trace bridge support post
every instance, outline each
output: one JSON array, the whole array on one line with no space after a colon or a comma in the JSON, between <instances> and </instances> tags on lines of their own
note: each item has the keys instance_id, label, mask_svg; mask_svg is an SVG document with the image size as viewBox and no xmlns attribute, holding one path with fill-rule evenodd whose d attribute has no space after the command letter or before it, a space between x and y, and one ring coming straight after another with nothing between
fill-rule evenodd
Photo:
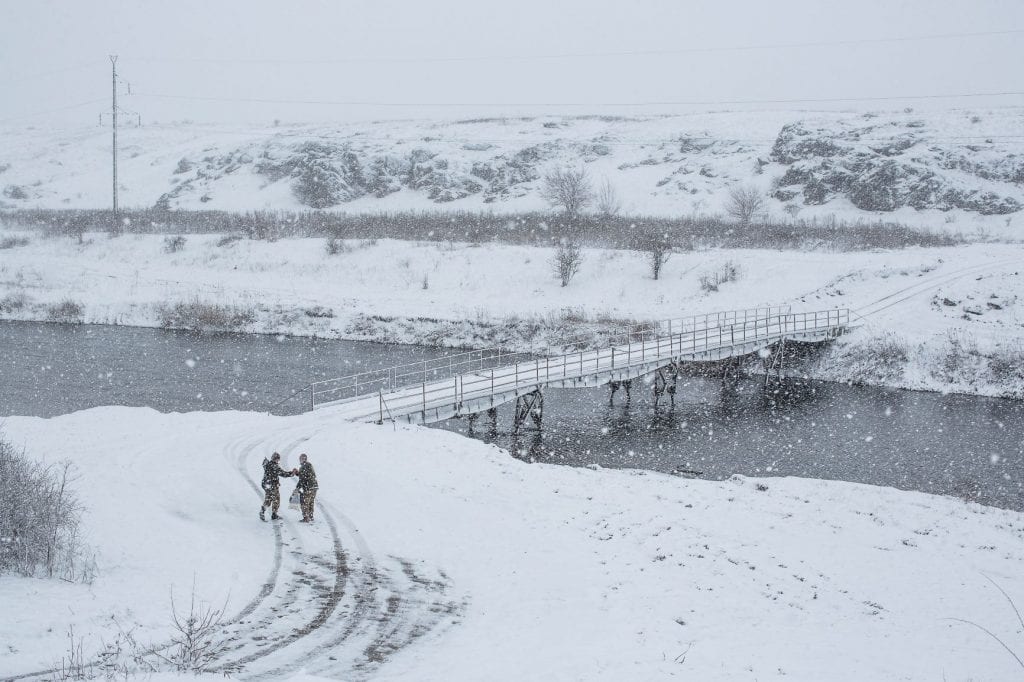
<instances>
[{"instance_id":1,"label":"bridge support post","mask_svg":"<svg viewBox=\"0 0 1024 682\"><path fill-rule=\"evenodd\" d=\"M528 417L532 419L538 430L542 428L543 410L543 404L544 400L542 391L538 388L530 393L517 397L516 402L513 424L513 430L517 433Z\"/></svg>"},{"instance_id":2,"label":"bridge support post","mask_svg":"<svg viewBox=\"0 0 1024 682\"><path fill-rule=\"evenodd\" d=\"M614 405L614 395L620 388L624 388L627 402L629 402L631 398L631 380L614 381L614 380L608 383L610 387L609 402L609 406Z\"/></svg>"},{"instance_id":3,"label":"bridge support post","mask_svg":"<svg viewBox=\"0 0 1024 682\"><path fill-rule=\"evenodd\" d=\"M765 386L767 387L773 375L780 381L782 377L785 348L785 336L774 347L768 357L764 359L765 373Z\"/></svg>"}]
</instances>

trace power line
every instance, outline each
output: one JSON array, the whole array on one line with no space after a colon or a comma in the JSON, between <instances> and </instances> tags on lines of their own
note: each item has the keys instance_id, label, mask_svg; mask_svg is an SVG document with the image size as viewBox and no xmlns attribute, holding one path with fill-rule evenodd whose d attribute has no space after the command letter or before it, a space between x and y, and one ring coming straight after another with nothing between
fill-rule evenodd
<instances>
[{"instance_id":1,"label":"power line","mask_svg":"<svg viewBox=\"0 0 1024 682\"><path fill-rule=\"evenodd\" d=\"M869 38L829 41L817 41L727 46L694 47L690 48L542 54L532 55L478 55L447 57L352 57L328 59L218 58L138 58L129 61L156 63L210 63L323 65L354 63L425 63L491 61L517 61L617 57L681 55L685 54L811 48L863 45L983 37L1022 34L1024 29L1007 29L994 31L966 32L893 37Z\"/></svg>"},{"instance_id":2,"label":"power line","mask_svg":"<svg viewBox=\"0 0 1024 682\"><path fill-rule=\"evenodd\" d=\"M73 66L64 67L42 72L38 72L32 75L24 76L19 78L0 81L0 84L11 84L32 81L63 73L95 68L94 67L102 62L95 60L89 62L83 63Z\"/></svg>"},{"instance_id":3,"label":"power line","mask_svg":"<svg viewBox=\"0 0 1024 682\"><path fill-rule=\"evenodd\" d=\"M0 123L28 118L32 118L38 116L65 111L105 101L102 97L58 108L30 113L22 115L0 119Z\"/></svg>"},{"instance_id":4,"label":"power line","mask_svg":"<svg viewBox=\"0 0 1024 682\"><path fill-rule=\"evenodd\" d=\"M581 107L639 107L662 106L776 104L864 102L906 100L950 99L961 98L1016 96L1024 95L1023 91L1014 91L880 96L823 98L763 99L731 100L693 100L626 102L537 102L527 103L505 102L393 102L350 100L312 100L256 98L236 98L155 93L136 93L136 96L152 98L256 104L280 104L303 105L406 107L551 107L558 106Z\"/></svg>"}]
</instances>

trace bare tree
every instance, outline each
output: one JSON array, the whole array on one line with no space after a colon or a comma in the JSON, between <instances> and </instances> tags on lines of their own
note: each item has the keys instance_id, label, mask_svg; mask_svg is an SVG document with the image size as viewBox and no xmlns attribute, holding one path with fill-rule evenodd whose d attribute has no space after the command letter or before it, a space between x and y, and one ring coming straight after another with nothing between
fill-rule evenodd
<instances>
[{"instance_id":1,"label":"bare tree","mask_svg":"<svg viewBox=\"0 0 1024 682\"><path fill-rule=\"evenodd\" d=\"M653 279L658 280L662 269L674 250L674 245L668 234L654 231L648 231L641 234L638 240L639 249L647 253Z\"/></svg>"},{"instance_id":2,"label":"bare tree","mask_svg":"<svg viewBox=\"0 0 1024 682\"><path fill-rule=\"evenodd\" d=\"M603 217L608 218L616 216L621 210L621 204L616 191L610 180L605 179L598 191L597 198L597 208L599 212Z\"/></svg>"},{"instance_id":3,"label":"bare tree","mask_svg":"<svg viewBox=\"0 0 1024 682\"><path fill-rule=\"evenodd\" d=\"M552 260L552 265L561 282L561 287L566 287L578 271L582 262L582 253L579 241L571 235L560 240Z\"/></svg>"},{"instance_id":4,"label":"bare tree","mask_svg":"<svg viewBox=\"0 0 1024 682\"><path fill-rule=\"evenodd\" d=\"M554 169L546 174L540 192L541 196L549 202L553 207L560 208L570 218L574 218L593 201L594 195L589 178L585 169L581 167L577 170L569 169Z\"/></svg>"},{"instance_id":5,"label":"bare tree","mask_svg":"<svg viewBox=\"0 0 1024 682\"><path fill-rule=\"evenodd\" d=\"M761 194L755 187L749 185L737 186L730 188L726 209L727 214L745 227L750 224L755 215L763 211L765 207L765 202Z\"/></svg>"}]
</instances>

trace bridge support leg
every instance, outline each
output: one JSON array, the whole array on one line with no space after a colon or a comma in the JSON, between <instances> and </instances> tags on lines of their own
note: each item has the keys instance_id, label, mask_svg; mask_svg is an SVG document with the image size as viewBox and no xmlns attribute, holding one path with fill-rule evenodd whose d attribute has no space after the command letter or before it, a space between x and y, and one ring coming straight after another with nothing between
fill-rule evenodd
<instances>
[{"instance_id":1,"label":"bridge support leg","mask_svg":"<svg viewBox=\"0 0 1024 682\"><path fill-rule=\"evenodd\" d=\"M728 359L723 368L721 379L723 386L729 384L731 379L733 382L739 378L739 369L742 363L742 359L739 357L734 357L729 359Z\"/></svg>"},{"instance_id":2,"label":"bridge support leg","mask_svg":"<svg viewBox=\"0 0 1024 682\"><path fill-rule=\"evenodd\" d=\"M679 373L679 366L674 362L668 366L668 373L670 381L667 386L667 390L672 404L674 407L675 396L677 389L677 384Z\"/></svg>"},{"instance_id":3,"label":"bridge support leg","mask_svg":"<svg viewBox=\"0 0 1024 682\"><path fill-rule=\"evenodd\" d=\"M654 405L657 406L663 393L665 393L668 385L667 381L661 369L659 369L655 374L652 386L654 401Z\"/></svg>"},{"instance_id":4,"label":"bridge support leg","mask_svg":"<svg viewBox=\"0 0 1024 682\"><path fill-rule=\"evenodd\" d=\"M778 344L775 345L771 354L764 360L765 370L765 386L767 387L774 373L776 379L781 381L783 369L783 365L785 350L785 338L783 337Z\"/></svg>"},{"instance_id":5,"label":"bridge support leg","mask_svg":"<svg viewBox=\"0 0 1024 682\"><path fill-rule=\"evenodd\" d=\"M629 402L631 397L631 380L622 380L620 381L613 381L609 382L610 389L609 406L613 405L615 392L621 388L624 388L627 402Z\"/></svg>"},{"instance_id":6,"label":"bridge support leg","mask_svg":"<svg viewBox=\"0 0 1024 682\"><path fill-rule=\"evenodd\" d=\"M517 397L513 423L513 429L517 432L529 416L533 421L538 430L541 428L543 416L543 394L539 388L530 393Z\"/></svg>"}]
</instances>

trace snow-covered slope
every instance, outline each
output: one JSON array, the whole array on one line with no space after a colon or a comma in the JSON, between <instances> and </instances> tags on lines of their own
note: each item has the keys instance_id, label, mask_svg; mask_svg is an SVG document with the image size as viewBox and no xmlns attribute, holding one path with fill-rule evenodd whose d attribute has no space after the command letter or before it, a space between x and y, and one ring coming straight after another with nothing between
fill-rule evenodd
<instances>
[{"instance_id":1,"label":"snow-covered slope","mask_svg":"<svg viewBox=\"0 0 1024 682\"><path fill-rule=\"evenodd\" d=\"M93 586L0 575L0 677L45 670L68 654L67 628L72 625L87 660L129 628L144 647L169 642L172 589L179 607L186 606L193 582L197 597L226 611L219 639L230 647L217 664L243 663L242 679L285 680L650 680L671 678L724 681L1007 680L1019 678L1019 665L982 626L1019 651L1021 637L1016 616L1000 589L1021 605L1024 595L1022 514L924 494L848 483L789 478L708 482L659 474L524 464L496 448L443 431L342 424L328 410L287 418L248 413L158 414L148 409L109 407L48 419L9 417L3 437L47 463L69 457L81 472L77 486L87 507L85 540L95 549L99 572ZM315 524L301 524L291 509L275 525L257 520L260 460L275 449L293 466L299 452L308 452L321 482Z\"/></svg>"},{"instance_id":2,"label":"snow-covered slope","mask_svg":"<svg viewBox=\"0 0 1024 682\"><path fill-rule=\"evenodd\" d=\"M164 125L122 129L119 173L122 206L244 210L325 208L349 211L420 209L521 211L546 208L538 192L544 174L553 167L584 167L595 184L611 182L626 212L657 215L721 212L731 186L749 183L769 198L768 210L778 216L837 214L845 218L882 217L934 225L988 215L995 226L1024 206L1024 108L984 111L872 113L798 112L720 113L641 118L590 117L388 122L343 125L254 128ZM75 131L11 128L0 131L0 202L7 207L106 207L110 198L110 130L97 127Z\"/></svg>"}]
</instances>

